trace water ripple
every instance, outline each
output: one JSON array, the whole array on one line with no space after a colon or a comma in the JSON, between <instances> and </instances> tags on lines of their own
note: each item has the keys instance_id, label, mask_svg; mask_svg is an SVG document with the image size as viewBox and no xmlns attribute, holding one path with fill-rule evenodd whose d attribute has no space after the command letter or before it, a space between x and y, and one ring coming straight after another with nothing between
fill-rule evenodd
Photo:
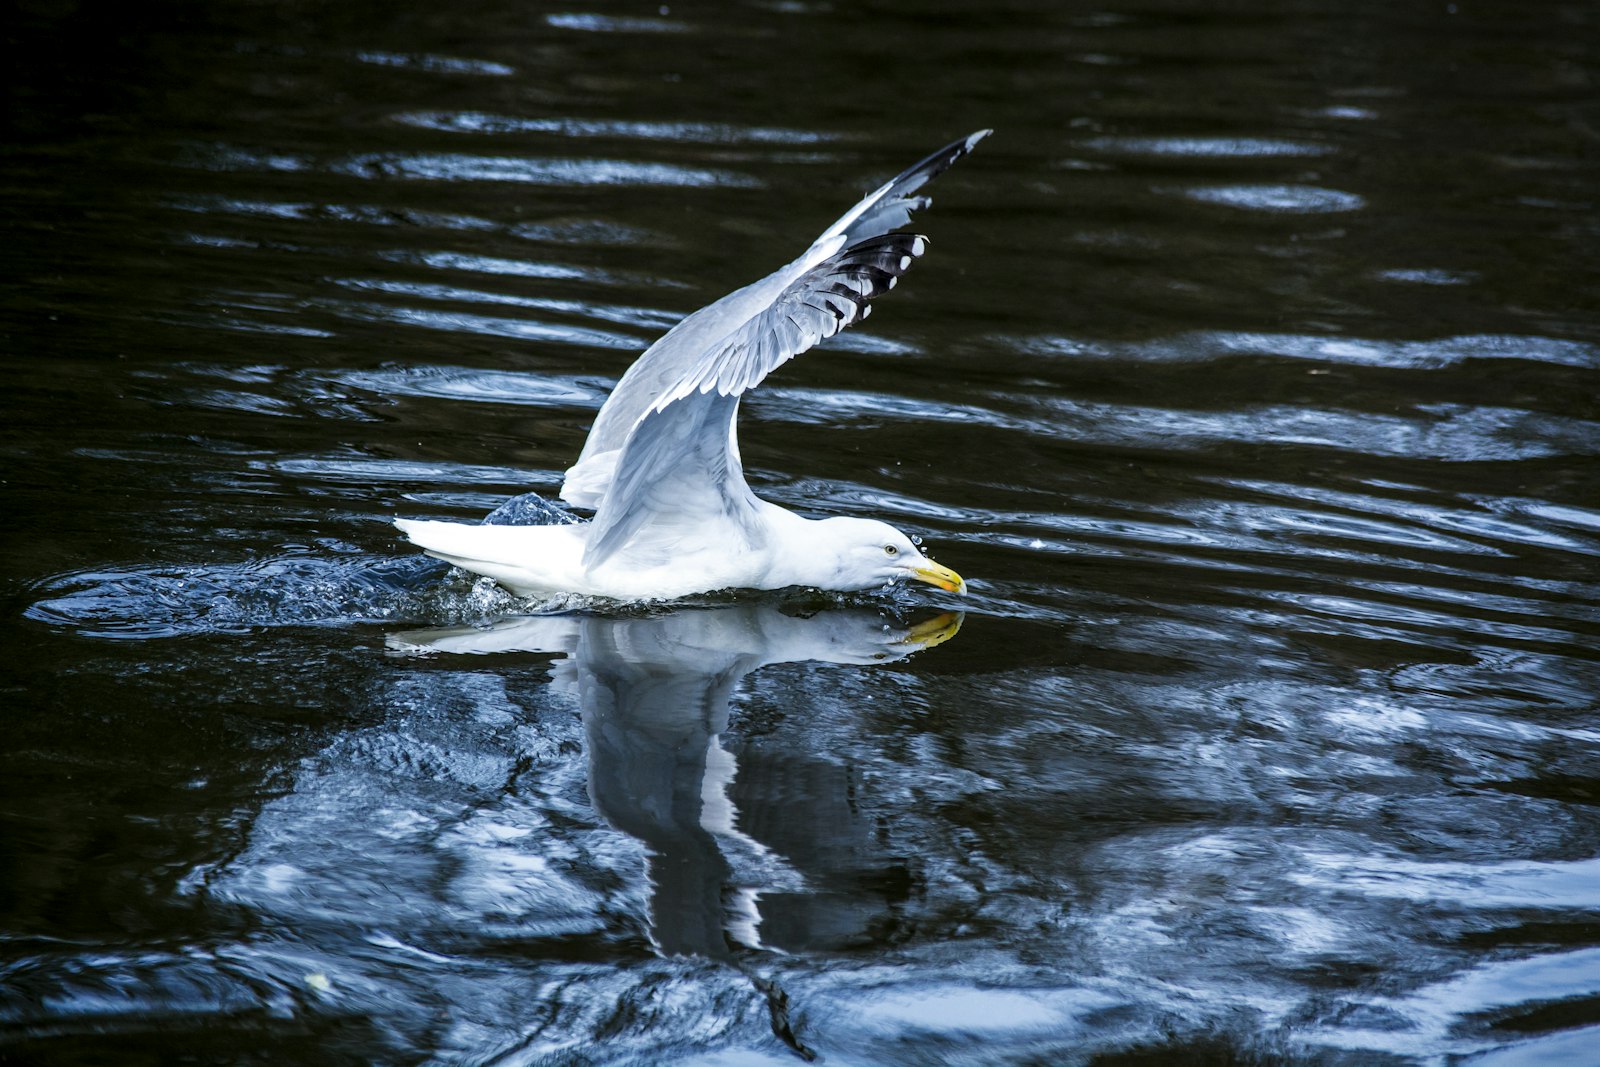
<instances>
[{"instance_id":1,"label":"water ripple","mask_svg":"<svg viewBox=\"0 0 1600 1067\"><path fill-rule=\"evenodd\" d=\"M1320 214L1353 211L1366 207L1366 200L1357 194L1315 186L1291 184L1241 184L1182 188L1176 191L1182 196L1201 202L1248 210L1270 213Z\"/></svg>"},{"instance_id":2,"label":"water ripple","mask_svg":"<svg viewBox=\"0 0 1600 1067\"><path fill-rule=\"evenodd\" d=\"M588 32L640 34L673 34L690 32L692 27L684 22L662 18L611 16L592 13L564 13L545 15L545 23L557 28Z\"/></svg>"},{"instance_id":3,"label":"water ripple","mask_svg":"<svg viewBox=\"0 0 1600 1067\"><path fill-rule=\"evenodd\" d=\"M761 185L756 179L733 171L624 160L590 159L570 160L523 156L490 156L436 153L410 154L369 152L332 165L332 171L354 177L438 181L498 182L558 186L591 186L624 185L671 187L755 188Z\"/></svg>"},{"instance_id":4,"label":"water ripple","mask_svg":"<svg viewBox=\"0 0 1600 1067\"><path fill-rule=\"evenodd\" d=\"M534 480L528 472L506 467L332 455L248 461L252 469L280 472L313 478L319 482L343 482L366 484L376 481L409 482L428 484L522 484Z\"/></svg>"},{"instance_id":5,"label":"water ripple","mask_svg":"<svg viewBox=\"0 0 1600 1067\"><path fill-rule=\"evenodd\" d=\"M397 115L396 121L421 128L460 133L496 135L537 133L577 138L624 138L658 142L680 142L718 144L758 144L813 145L835 141L836 137L818 131L769 127L746 127L717 123L691 122L657 122L564 118L534 118L473 112L419 111Z\"/></svg>"},{"instance_id":6,"label":"water ripple","mask_svg":"<svg viewBox=\"0 0 1600 1067\"><path fill-rule=\"evenodd\" d=\"M361 62L375 65L434 73L483 75L501 77L514 76L517 72L515 68L496 62L426 54L409 54L375 51L363 51L355 54L355 58Z\"/></svg>"},{"instance_id":7,"label":"water ripple","mask_svg":"<svg viewBox=\"0 0 1600 1067\"><path fill-rule=\"evenodd\" d=\"M1003 396L1013 406L1050 410L1051 419L1035 424L1038 433L1100 443L1197 449L1223 442L1258 445L1315 447L1371 456L1418 458L1455 463L1522 460L1561 456L1600 455L1600 423L1512 408L1448 403L1420 405L1411 416L1284 405L1263 406L1237 411L1214 412L1093 403L1063 398L1047 399L1012 393Z\"/></svg>"},{"instance_id":8,"label":"water ripple","mask_svg":"<svg viewBox=\"0 0 1600 1067\"><path fill-rule=\"evenodd\" d=\"M1593 891L1600 882L1600 859L1543 862L1475 863L1432 862L1334 853L1305 852L1303 867L1291 878L1305 884L1316 884L1375 897L1395 897L1438 905L1457 904L1474 909L1574 909L1600 913L1600 900ZM1600 965L1600 949L1590 949L1573 956ZM1589 972L1587 980L1600 983L1600 972Z\"/></svg>"},{"instance_id":9,"label":"water ripple","mask_svg":"<svg viewBox=\"0 0 1600 1067\"><path fill-rule=\"evenodd\" d=\"M1600 555L1600 541L1568 535L1550 529L1498 517L1497 513L1515 505L1487 498L1456 506L1433 500L1424 502L1407 499L1405 495L1356 493L1329 488L1245 479L1225 479L1224 483L1237 492L1266 496L1264 523L1275 523L1280 515L1291 526L1299 520L1314 528L1336 528L1341 524L1358 537L1393 545L1463 553L1508 556L1510 545L1523 544L1558 550ZM1314 503L1319 510L1307 513L1285 503ZM1436 529L1470 536L1465 538L1439 534ZM1251 505L1242 505L1247 515L1256 509ZM1406 487L1391 487L1404 493Z\"/></svg>"},{"instance_id":10,"label":"water ripple","mask_svg":"<svg viewBox=\"0 0 1600 1067\"><path fill-rule=\"evenodd\" d=\"M426 299L443 302L463 302L515 306L585 317L636 327L658 333L673 324L677 316L660 310L511 295L446 285L367 279L337 279L332 283L349 289ZM609 336L581 330L574 333L580 336ZM639 349L645 348L648 342L643 337L636 344Z\"/></svg>"},{"instance_id":11,"label":"water ripple","mask_svg":"<svg viewBox=\"0 0 1600 1067\"><path fill-rule=\"evenodd\" d=\"M472 215L422 211L409 208L387 207L377 205L275 201L236 197L192 195L172 198L167 202L177 210L208 214L227 214L253 217L314 222L324 220L376 226L417 226L459 231L486 231L500 229L500 224Z\"/></svg>"},{"instance_id":12,"label":"water ripple","mask_svg":"<svg viewBox=\"0 0 1600 1067\"><path fill-rule=\"evenodd\" d=\"M1083 142L1086 147L1110 153L1200 159L1239 159L1325 156L1334 152L1333 146L1312 142L1263 137L1100 137Z\"/></svg>"},{"instance_id":13,"label":"water ripple","mask_svg":"<svg viewBox=\"0 0 1600 1067\"><path fill-rule=\"evenodd\" d=\"M455 333L466 333L544 343L552 343L636 351L641 346L635 337L592 328L568 324L546 323L524 318L511 318L445 310L389 306L349 301L322 300L318 303L325 310L354 321L390 323Z\"/></svg>"},{"instance_id":14,"label":"water ripple","mask_svg":"<svg viewBox=\"0 0 1600 1067\"><path fill-rule=\"evenodd\" d=\"M329 377L341 384L393 396L420 396L541 406L598 408L610 390L584 378L549 375L535 376L517 373L445 366L406 365L370 370L356 370L330 373Z\"/></svg>"},{"instance_id":15,"label":"water ripple","mask_svg":"<svg viewBox=\"0 0 1600 1067\"><path fill-rule=\"evenodd\" d=\"M424 614L425 601L417 585L442 574L445 568L421 557L335 559L313 556L283 556L232 565L90 570L53 579L41 588L47 595L24 611L25 617L52 626L68 627L91 637L147 639L210 633L242 634L264 626L296 626L414 618Z\"/></svg>"},{"instance_id":16,"label":"water ripple","mask_svg":"<svg viewBox=\"0 0 1600 1067\"><path fill-rule=\"evenodd\" d=\"M1582 368L1600 367L1600 346L1572 340L1528 335L1464 335L1417 341L1306 334L1226 331L1211 331L1179 334L1131 343L1088 342L1080 338L1055 337L993 338L997 345L1034 355L1100 361L1198 362L1241 356L1259 356L1355 366L1436 369L1452 368L1471 360L1518 360Z\"/></svg>"},{"instance_id":17,"label":"water ripple","mask_svg":"<svg viewBox=\"0 0 1600 1067\"><path fill-rule=\"evenodd\" d=\"M381 253L381 258L396 262L416 263L443 271L460 271L510 277L556 280L577 280L598 285L647 285L677 287L675 283L656 278L629 273L618 273L587 266L579 267L555 263L453 252L421 250L409 251L392 250ZM665 313L655 312L658 317Z\"/></svg>"}]
</instances>

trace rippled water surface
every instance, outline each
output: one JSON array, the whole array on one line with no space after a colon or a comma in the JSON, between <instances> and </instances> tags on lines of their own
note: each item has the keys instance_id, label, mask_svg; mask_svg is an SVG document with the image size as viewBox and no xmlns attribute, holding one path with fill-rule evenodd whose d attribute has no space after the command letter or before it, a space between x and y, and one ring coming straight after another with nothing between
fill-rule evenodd
<instances>
[{"instance_id":1,"label":"rippled water surface","mask_svg":"<svg viewBox=\"0 0 1600 1067\"><path fill-rule=\"evenodd\" d=\"M3 190L4 719L0 780L0 1060L45 1063L625 1064L886 1063L1600 1063L1600 25L1593 5L1573 2L840 4L110 4L22 3L6 31ZM920 535L972 593L723 595L630 611L520 602L410 551L387 524L392 515L475 519L522 492L553 496L607 390L641 348L683 314L787 261L864 191L948 139L991 125L997 133L932 188L931 251L867 324L783 368L744 405L742 455L757 492L802 512L877 515Z\"/></svg>"}]
</instances>

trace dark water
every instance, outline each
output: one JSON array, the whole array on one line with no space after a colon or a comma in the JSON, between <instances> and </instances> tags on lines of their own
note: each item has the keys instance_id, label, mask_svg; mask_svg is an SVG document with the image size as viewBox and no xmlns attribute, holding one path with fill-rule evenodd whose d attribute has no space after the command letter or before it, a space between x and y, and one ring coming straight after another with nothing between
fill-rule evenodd
<instances>
[{"instance_id":1,"label":"dark water","mask_svg":"<svg viewBox=\"0 0 1600 1067\"><path fill-rule=\"evenodd\" d=\"M3 201L4 712L0 772L0 1061L62 1063L791 1063L802 1044L830 1063L1600 1063L1600 14L1585 2L852 4L80 4L35 0L8 20ZM412 554L386 524L391 515L478 517L515 493L555 491L611 381L674 318L788 260L863 191L950 138L989 125L996 135L933 188L932 251L864 327L786 367L745 405L743 456L757 491L804 512L878 515L920 535L974 587L956 598L718 597L691 609L541 614Z\"/></svg>"}]
</instances>

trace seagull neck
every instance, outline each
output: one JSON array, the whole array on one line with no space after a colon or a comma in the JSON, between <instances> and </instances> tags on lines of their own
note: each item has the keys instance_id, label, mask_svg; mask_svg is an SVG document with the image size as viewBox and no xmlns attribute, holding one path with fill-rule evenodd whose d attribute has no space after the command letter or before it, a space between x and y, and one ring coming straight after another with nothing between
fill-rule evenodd
<instances>
[{"instance_id":1,"label":"seagull neck","mask_svg":"<svg viewBox=\"0 0 1600 1067\"><path fill-rule=\"evenodd\" d=\"M825 587L826 580L839 566L838 554L824 525L825 520L811 520L765 501L760 501L765 512L765 524L771 535L767 547L768 555L766 575L760 587L770 589L798 586Z\"/></svg>"}]
</instances>

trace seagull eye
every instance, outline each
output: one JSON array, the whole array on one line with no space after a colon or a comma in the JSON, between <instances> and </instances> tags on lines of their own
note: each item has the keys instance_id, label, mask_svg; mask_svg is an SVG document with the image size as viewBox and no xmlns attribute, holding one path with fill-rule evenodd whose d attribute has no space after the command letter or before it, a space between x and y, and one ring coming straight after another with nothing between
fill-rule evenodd
<instances>
[{"instance_id":1,"label":"seagull eye","mask_svg":"<svg viewBox=\"0 0 1600 1067\"><path fill-rule=\"evenodd\" d=\"M886 554L891 557L898 555L898 548L891 544L883 546Z\"/></svg>"}]
</instances>

